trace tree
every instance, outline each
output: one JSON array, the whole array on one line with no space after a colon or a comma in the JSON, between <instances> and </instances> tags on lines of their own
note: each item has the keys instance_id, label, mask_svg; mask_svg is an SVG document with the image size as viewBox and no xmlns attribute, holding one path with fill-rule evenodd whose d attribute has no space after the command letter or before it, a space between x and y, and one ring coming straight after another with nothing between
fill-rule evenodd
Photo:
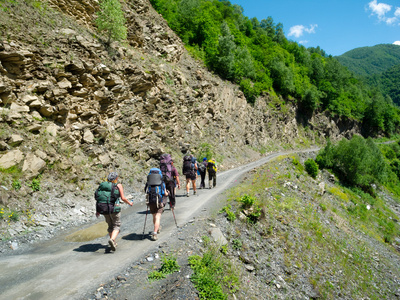
<instances>
[{"instance_id":1,"label":"tree","mask_svg":"<svg viewBox=\"0 0 400 300\"><path fill-rule=\"evenodd\" d=\"M125 25L126 21L119 0L100 0L100 9L97 13L96 25L97 25L99 31L105 31L108 37L107 45L108 43L109 45L112 39L118 41L126 39L127 35L127 29Z\"/></svg>"}]
</instances>

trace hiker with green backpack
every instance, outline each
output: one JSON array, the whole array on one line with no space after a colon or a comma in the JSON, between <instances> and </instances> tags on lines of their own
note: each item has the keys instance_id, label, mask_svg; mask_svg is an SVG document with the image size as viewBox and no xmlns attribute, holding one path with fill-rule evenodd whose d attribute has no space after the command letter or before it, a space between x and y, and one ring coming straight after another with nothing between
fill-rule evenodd
<instances>
[{"instance_id":1,"label":"hiker with green backpack","mask_svg":"<svg viewBox=\"0 0 400 300\"><path fill-rule=\"evenodd\" d=\"M110 247L112 251L115 251L117 246L116 239L120 231L121 221L121 211L120 200L121 200L131 206L133 205L133 200L132 202L127 199L124 194L123 187L121 183L117 183L118 179L118 174L115 172L111 172L108 176L106 182L102 182L99 186L95 193L96 205L96 215L98 218L100 214L104 215L106 221L108 225L109 240L108 242Z\"/></svg>"}]
</instances>

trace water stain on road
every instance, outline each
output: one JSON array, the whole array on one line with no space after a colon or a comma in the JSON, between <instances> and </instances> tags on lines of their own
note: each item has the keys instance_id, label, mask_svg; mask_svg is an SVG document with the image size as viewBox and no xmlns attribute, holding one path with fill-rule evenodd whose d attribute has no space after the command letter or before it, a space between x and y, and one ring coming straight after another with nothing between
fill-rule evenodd
<instances>
[{"instance_id":1,"label":"water stain on road","mask_svg":"<svg viewBox=\"0 0 400 300\"><path fill-rule=\"evenodd\" d=\"M80 230L69 235L65 238L65 241L72 242L80 242L91 241L103 236L107 235L107 223L103 222L102 222L95 224L85 229Z\"/></svg>"}]
</instances>

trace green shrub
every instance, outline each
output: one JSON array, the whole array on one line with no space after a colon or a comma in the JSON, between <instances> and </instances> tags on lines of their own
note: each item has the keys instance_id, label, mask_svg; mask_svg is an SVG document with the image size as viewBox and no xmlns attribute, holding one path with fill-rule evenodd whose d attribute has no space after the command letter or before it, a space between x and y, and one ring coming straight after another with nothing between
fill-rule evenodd
<instances>
[{"instance_id":1,"label":"green shrub","mask_svg":"<svg viewBox=\"0 0 400 300\"><path fill-rule=\"evenodd\" d=\"M108 39L107 43L110 44L111 40L120 41L126 39L127 35L127 29L125 25L126 21L119 0L100 0L100 10L97 14L96 24L99 31L105 31L107 35Z\"/></svg>"},{"instance_id":2,"label":"green shrub","mask_svg":"<svg viewBox=\"0 0 400 300\"><path fill-rule=\"evenodd\" d=\"M34 178L33 180L32 178L32 182L27 186L31 187L32 191L40 191L40 179L38 178Z\"/></svg>"},{"instance_id":3,"label":"green shrub","mask_svg":"<svg viewBox=\"0 0 400 300\"><path fill-rule=\"evenodd\" d=\"M257 199L256 198L246 194L247 195L242 196L239 200L240 203L242 203L242 207L244 208L248 208L252 207L254 203L255 203Z\"/></svg>"},{"instance_id":4,"label":"green shrub","mask_svg":"<svg viewBox=\"0 0 400 300\"><path fill-rule=\"evenodd\" d=\"M157 270L152 272L148 275L148 279L151 281L166 278L166 275L174 272L179 271L180 267L176 260L176 257L173 256L169 257L166 255L162 257L162 264L159 270L157 272Z\"/></svg>"},{"instance_id":5,"label":"green shrub","mask_svg":"<svg viewBox=\"0 0 400 300\"><path fill-rule=\"evenodd\" d=\"M12 187L15 188L13 189L17 191L18 190L21 188L21 184L19 180L14 180L12 183Z\"/></svg>"},{"instance_id":6,"label":"green shrub","mask_svg":"<svg viewBox=\"0 0 400 300\"><path fill-rule=\"evenodd\" d=\"M233 249L238 250L240 250L242 248L242 244L241 240L237 239L233 239L235 240L232 240L232 245Z\"/></svg>"},{"instance_id":7,"label":"green shrub","mask_svg":"<svg viewBox=\"0 0 400 300\"><path fill-rule=\"evenodd\" d=\"M231 205L226 205L228 206L223 207L220 212L224 212L228 215L227 216L228 221L232 222L236 219L236 215L235 214L231 209L232 208Z\"/></svg>"},{"instance_id":8,"label":"green shrub","mask_svg":"<svg viewBox=\"0 0 400 300\"><path fill-rule=\"evenodd\" d=\"M318 165L313 159L310 158L306 160L304 164L305 168L305 169L310 176L314 178L316 178L319 170Z\"/></svg>"},{"instance_id":9,"label":"green shrub","mask_svg":"<svg viewBox=\"0 0 400 300\"><path fill-rule=\"evenodd\" d=\"M332 169L341 181L351 186L360 187L366 191L371 192L369 187L371 183L384 183L388 177L388 166L384 158L382 153L370 137L366 140L359 136L355 135L350 141L343 139L335 146L328 141L327 146L319 152L316 160L321 168L325 168Z\"/></svg>"}]
</instances>

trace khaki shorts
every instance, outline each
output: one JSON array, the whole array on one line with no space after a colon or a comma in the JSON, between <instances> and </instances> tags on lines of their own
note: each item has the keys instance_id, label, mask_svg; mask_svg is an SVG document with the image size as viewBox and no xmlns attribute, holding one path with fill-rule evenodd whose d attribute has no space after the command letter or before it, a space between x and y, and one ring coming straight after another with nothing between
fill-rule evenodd
<instances>
[{"instance_id":1,"label":"khaki shorts","mask_svg":"<svg viewBox=\"0 0 400 300\"><path fill-rule=\"evenodd\" d=\"M104 214L105 219L108 225L108 231L109 233L115 230L116 231L120 231L121 221L121 212L117 212L119 213Z\"/></svg>"},{"instance_id":2,"label":"khaki shorts","mask_svg":"<svg viewBox=\"0 0 400 300\"><path fill-rule=\"evenodd\" d=\"M150 205L149 203L149 207L151 214L162 213L163 213L164 209L164 205L162 208L160 204L160 207L157 207L157 204L155 204L151 203Z\"/></svg>"}]
</instances>

